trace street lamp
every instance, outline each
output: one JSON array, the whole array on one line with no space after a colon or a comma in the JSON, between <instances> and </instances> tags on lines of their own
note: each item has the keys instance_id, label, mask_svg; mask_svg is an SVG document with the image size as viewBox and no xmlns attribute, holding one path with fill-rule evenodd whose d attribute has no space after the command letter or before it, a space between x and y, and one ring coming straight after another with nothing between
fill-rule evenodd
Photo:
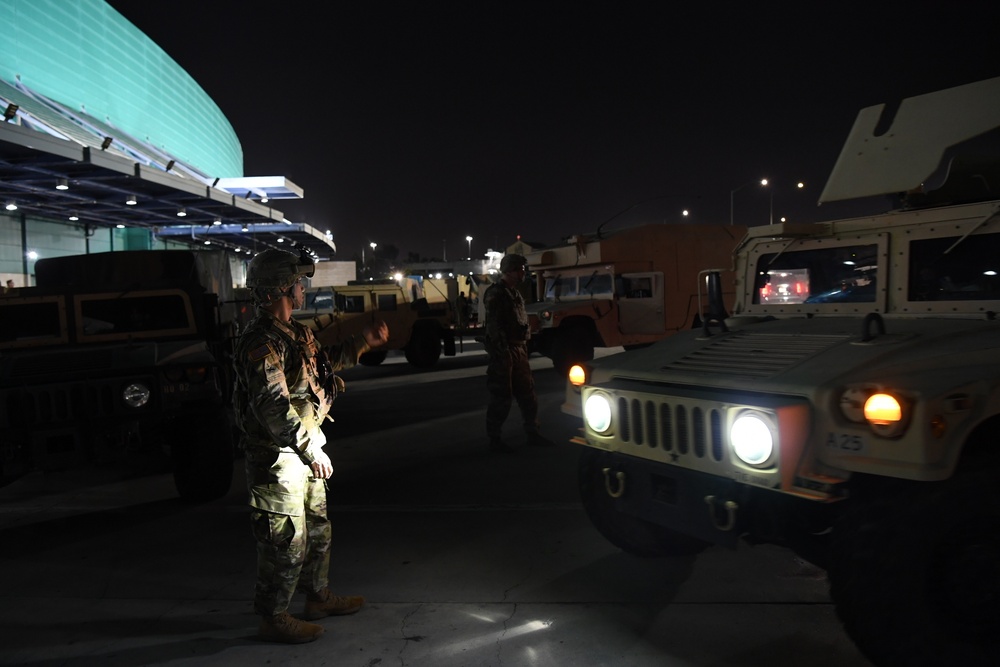
<instances>
[{"instance_id":1,"label":"street lamp","mask_svg":"<svg viewBox=\"0 0 1000 667\"><path fill-rule=\"evenodd\" d=\"M471 259L471 243L474 237L468 236L467 235L466 240L468 242L468 246L469 250L468 249L469 254L468 257L470 261Z\"/></svg>"},{"instance_id":2,"label":"street lamp","mask_svg":"<svg viewBox=\"0 0 1000 667\"><path fill-rule=\"evenodd\" d=\"M736 192L758 181L750 181L732 190L731 190L730 213L730 221L731 227L734 223L734 196ZM767 186L769 180L765 179L761 179L758 183L762 186Z\"/></svg>"},{"instance_id":3,"label":"street lamp","mask_svg":"<svg viewBox=\"0 0 1000 667\"><path fill-rule=\"evenodd\" d=\"M770 215L769 224L773 224L773 199L774 189L773 186L770 190ZM804 184L801 180L795 184L798 189L804 189ZM767 183L766 178L761 184L766 185ZM783 217L778 221L785 222L785 218Z\"/></svg>"}]
</instances>

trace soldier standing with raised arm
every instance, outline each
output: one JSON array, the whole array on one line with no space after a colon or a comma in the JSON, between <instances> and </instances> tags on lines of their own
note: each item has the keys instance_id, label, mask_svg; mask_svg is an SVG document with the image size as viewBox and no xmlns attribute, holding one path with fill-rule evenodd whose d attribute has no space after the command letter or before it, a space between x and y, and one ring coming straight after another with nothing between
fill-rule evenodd
<instances>
[{"instance_id":1,"label":"soldier standing with raised arm","mask_svg":"<svg viewBox=\"0 0 1000 667\"><path fill-rule=\"evenodd\" d=\"M365 328L362 342L352 339L343 344L332 363L317 343L310 329L290 316L304 303L304 279L314 274L313 262L288 252L269 248L256 256L249 264L247 282L258 310L236 344L234 407L242 433L241 444L244 448L253 534L257 542L257 573L253 609L261 617L258 633L259 639L287 643L301 643L315 640L325 632L322 626L307 622L327 616L353 614L364 605L364 597L332 595L328 587L331 528L327 513L327 480L334 470L330 459L323 449L327 439L320 428L342 383L333 371L355 365L361 354L389 339L385 323ZM287 609L296 591L306 593L304 621L289 614Z\"/></svg>"}]
</instances>

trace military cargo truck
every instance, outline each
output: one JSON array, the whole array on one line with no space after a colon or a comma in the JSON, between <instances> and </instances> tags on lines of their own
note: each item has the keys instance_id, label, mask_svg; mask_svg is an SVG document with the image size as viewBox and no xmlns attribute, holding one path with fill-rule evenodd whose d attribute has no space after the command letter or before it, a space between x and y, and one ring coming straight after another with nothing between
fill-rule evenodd
<instances>
[{"instance_id":1,"label":"military cargo truck","mask_svg":"<svg viewBox=\"0 0 1000 667\"><path fill-rule=\"evenodd\" d=\"M609 541L628 552L650 556L696 552L711 544L770 543L787 546L827 570L832 598L845 631L876 665L995 665L1000 631L1000 495L996 491L1000 460L1000 156L969 153L986 145L995 151L1000 117L1000 78L902 100L893 116L881 105L862 109L820 199L823 203L883 195L895 202L887 213L823 222L752 227L736 249L735 304L727 316L696 330L680 332L648 348L611 356L586 365L584 382L570 393L564 411L583 413L579 483L583 504L594 525ZM718 287L701 282L707 300L719 303Z\"/></svg>"},{"instance_id":2,"label":"military cargo truck","mask_svg":"<svg viewBox=\"0 0 1000 667\"><path fill-rule=\"evenodd\" d=\"M5 481L28 472L107 466L155 470L160 462L171 466L180 497L199 501L223 497L230 488L235 447L230 412L232 340L239 322L250 317L252 307L239 299L225 253L166 250L158 251L125 251L40 259L35 263L36 285L0 295L0 468Z\"/></svg>"},{"instance_id":3,"label":"military cargo truck","mask_svg":"<svg viewBox=\"0 0 1000 667\"><path fill-rule=\"evenodd\" d=\"M530 270L534 275L535 299L526 299L531 333L530 350L551 358L556 369L564 373L573 364L593 359L595 347L623 347L633 349L650 344L680 330L696 326L702 319L695 288L698 271L706 268L731 269L732 249L745 232L745 227L708 224L648 224L623 229L573 237L566 245L529 252L526 256ZM733 294L729 291L726 296L731 306Z\"/></svg>"},{"instance_id":4,"label":"military cargo truck","mask_svg":"<svg viewBox=\"0 0 1000 667\"><path fill-rule=\"evenodd\" d=\"M452 304L446 300L430 304L418 283L411 279L400 281L387 279L375 281L352 281L346 286L312 287L308 290L304 307L292 315L313 330L319 343L325 347L334 346L353 336L360 336L364 327L381 319L388 325L389 337L387 343L362 355L359 361L364 365L374 366L382 363L390 350L403 350L408 363L418 368L430 368L436 364L442 355L456 356L455 335L456 316Z\"/></svg>"}]
</instances>

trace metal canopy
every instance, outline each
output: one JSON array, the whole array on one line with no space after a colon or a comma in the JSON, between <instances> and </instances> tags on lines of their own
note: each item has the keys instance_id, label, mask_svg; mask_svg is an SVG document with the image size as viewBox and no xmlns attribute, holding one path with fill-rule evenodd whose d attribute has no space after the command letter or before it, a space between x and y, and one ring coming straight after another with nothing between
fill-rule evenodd
<instances>
[{"instance_id":1,"label":"metal canopy","mask_svg":"<svg viewBox=\"0 0 1000 667\"><path fill-rule=\"evenodd\" d=\"M255 252L268 247L305 249L318 261L332 259L337 251L331 237L304 223L288 222L281 211L270 206L270 201L303 197L302 189L282 177L220 178L206 184L193 169L164 154L150 155L147 146L116 131L113 139L97 121L86 117L84 126L76 113L71 119L36 96L0 81L0 111L8 108L10 117L0 124L0 206L12 202L29 214L80 227L86 234L95 229L119 226L148 229L156 237L197 245L213 244L240 251Z\"/></svg>"}]
</instances>

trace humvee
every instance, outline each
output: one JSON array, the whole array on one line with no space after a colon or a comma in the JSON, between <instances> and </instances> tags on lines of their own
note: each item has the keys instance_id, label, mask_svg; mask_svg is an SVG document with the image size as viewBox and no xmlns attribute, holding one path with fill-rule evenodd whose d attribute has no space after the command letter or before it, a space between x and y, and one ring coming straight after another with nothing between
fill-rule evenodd
<instances>
[{"instance_id":1,"label":"humvee","mask_svg":"<svg viewBox=\"0 0 1000 667\"><path fill-rule=\"evenodd\" d=\"M615 545L631 553L652 556L695 553L711 545L736 546L739 542L784 544L827 571L832 601L848 635L876 665L993 665L1000 645L1000 499L996 489L1000 466L1000 153L995 150L1000 117L1000 77L903 100L892 118L881 104L860 112L820 199L821 203L886 195L894 202L888 212L824 222L751 227L733 254L736 299L731 313L720 311L720 275L709 271L698 284L718 315L642 350L628 351L577 368L579 385L568 385L566 412L581 414L579 484L583 505L596 528Z\"/></svg>"},{"instance_id":2,"label":"humvee","mask_svg":"<svg viewBox=\"0 0 1000 667\"><path fill-rule=\"evenodd\" d=\"M324 287L311 287L307 292L304 307L294 312L293 317L313 329L319 343L325 347L336 346L352 336L359 336L365 326L379 320L388 324L389 340L383 345L362 355L359 361L362 365L374 366L382 364L390 350L402 350L408 362L416 368L429 368L434 366L442 355L455 356L455 312L448 302L430 304L419 287L413 280L402 282L386 279L374 281L352 281L347 286Z\"/></svg>"},{"instance_id":3,"label":"humvee","mask_svg":"<svg viewBox=\"0 0 1000 667\"><path fill-rule=\"evenodd\" d=\"M16 289L0 297L0 480L9 481L29 472L75 469L123 468L129 472L157 471L161 463L171 467L179 496L195 502L223 498L230 489L236 448L230 405L232 348L240 327L254 311L244 289L235 287L229 256L221 251L131 250L38 259L35 265L37 286Z\"/></svg>"},{"instance_id":4,"label":"humvee","mask_svg":"<svg viewBox=\"0 0 1000 667\"><path fill-rule=\"evenodd\" d=\"M528 252L526 256L530 270L536 274L536 293L527 308L531 332L530 347L551 359L558 372L564 373L575 363L593 359L595 347L623 347L627 349L642 347L691 326L702 317L696 295L698 270L728 262L733 248L745 232L745 227L719 224L664 224L641 225L605 232L600 226L594 234L574 236L566 245Z\"/></svg>"}]
</instances>

